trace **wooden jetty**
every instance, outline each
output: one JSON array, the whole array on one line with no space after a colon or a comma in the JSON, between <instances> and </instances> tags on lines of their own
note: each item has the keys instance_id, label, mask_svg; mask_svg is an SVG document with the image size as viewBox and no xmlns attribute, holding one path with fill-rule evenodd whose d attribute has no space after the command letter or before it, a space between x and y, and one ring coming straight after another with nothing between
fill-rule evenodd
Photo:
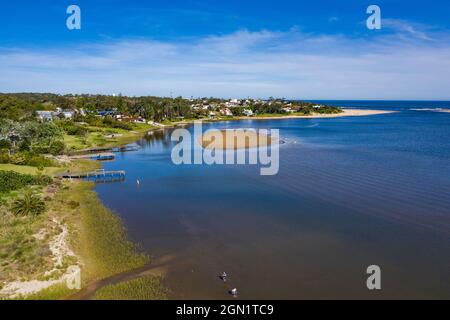
<instances>
[{"instance_id":1,"label":"wooden jetty","mask_svg":"<svg viewBox=\"0 0 450 320\"><path fill-rule=\"evenodd\" d=\"M61 175L62 178L71 179L87 179L112 180L121 180L125 179L126 173L126 172L122 170L118 171L107 171L103 169L99 169L94 171L81 173L66 173Z\"/></svg>"}]
</instances>

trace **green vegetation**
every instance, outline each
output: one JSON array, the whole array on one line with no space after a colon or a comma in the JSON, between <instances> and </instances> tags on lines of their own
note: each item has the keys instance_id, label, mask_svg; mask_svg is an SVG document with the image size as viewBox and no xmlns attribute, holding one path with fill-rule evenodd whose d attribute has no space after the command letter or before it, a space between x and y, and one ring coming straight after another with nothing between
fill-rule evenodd
<instances>
[{"instance_id":1,"label":"green vegetation","mask_svg":"<svg viewBox=\"0 0 450 320\"><path fill-rule=\"evenodd\" d=\"M167 299L167 291L162 284L160 277L152 276L147 276L117 284L106 286L97 291L95 295L95 300L162 300Z\"/></svg>"},{"instance_id":2,"label":"green vegetation","mask_svg":"<svg viewBox=\"0 0 450 320\"><path fill-rule=\"evenodd\" d=\"M83 271L84 281L89 281L104 278L122 272L143 266L148 262L148 257L138 252L136 246L127 240L126 233L119 217L103 206L96 193L92 190L93 184L88 182L79 182L77 183L67 184L65 188L58 193L54 202L54 210L71 212L71 216L68 220L77 232L76 240L74 244L75 251L82 257L84 266ZM71 204L78 203L79 205L74 208L70 209Z\"/></svg>"},{"instance_id":3,"label":"green vegetation","mask_svg":"<svg viewBox=\"0 0 450 320\"><path fill-rule=\"evenodd\" d=\"M63 136L63 132L58 126L53 123L49 122L27 121L21 122L5 119L0 119L0 140L4 141L2 145L12 151L17 152L29 152L37 154L51 154L55 155L60 154L64 151Z\"/></svg>"},{"instance_id":4,"label":"green vegetation","mask_svg":"<svg viewBox=\"0 0 450 320\"><path fill-rule=\"evenodd\" d=\"M12 213L17 216L28 216L32 215L37 216L43 213L46 209L45 202L36 194L30 190L27 190L22 197L19 198L14 201L11 208Z\"/></svg>"},{"instance_id":5,"label":"green vegetation","mask_svg":"<svg viewBox=\"0 0 450 320\"><path fill-rule=\"evenodd\" d=\"M26 174L22 174L12 171L0 171L0 194L20 189L30 185L46 185L51 183L52 179L48 176L40 175L35 176Z\"/></svg>"},{"instance_id":6,"label":"green vegetation","mask_svg":"<svg viewBox=\"0 0 450 320\"><path fill-rule=\"evenodd\" d=\"M34 279L40 279L44 273L52 268L51 252L47 243L54 233L48 226L48 214L46 213L36 216L32 215L20 216L16 216L9 211L10 205L14 198L7 200L0 208L0 289L7 281L16 280L26 281ZM47 230L43 235L43 239L39 239L34 236L42 230Z\"/></svg>"},{"instance_id":7,"label":"green vegetation","mask_svg":"<svg viewBox=\"0 0 450 320\"><path fill-rule=\"evenodd\" d=\"M41 174L49 176L53 176L55 174L64 170L64 168L58 167L43 167L45 168L39 167L27 166L23 165L5 164L0 164L0 171L13 171L18 173L25 174L34 175Z\"/></svg>"},{"instance_id":8,"label":"green vegetation","mask_svg":"<svg viewBox=\"0 0 450 320\"><path fill-rule=\"evenodd\" d=\"M59 283L61 284L56 284L38 292L25 296L15 298L15 300L58 300L68 296L73 293L77 290L70 290L65 283Z\"/></svg>"},{"instance_id":9,"label":"green vegetation","mask_svg":"<svg viewBox=\"0 0 450 320\"><path fill-rule=\"evenodd\" d=\"M68 152L83 150L91 148L105 148L128 144L137 140L141 136L147 132L155 128L156 127L146 124L131 124L132 131L121 129L117 129L100 127L84 126L88 132L85 136L64 135L64 139L66 146Z\"/></svg>"}]
</instances>

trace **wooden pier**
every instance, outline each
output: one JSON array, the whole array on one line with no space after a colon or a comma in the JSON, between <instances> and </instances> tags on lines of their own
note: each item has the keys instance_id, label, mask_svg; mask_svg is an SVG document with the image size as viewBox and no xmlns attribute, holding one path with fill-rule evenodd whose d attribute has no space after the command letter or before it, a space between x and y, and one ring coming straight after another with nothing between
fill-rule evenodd
<instances>
[{"instance_id":1,"label":"wooden pier","mask_svg":"<svg viewBox=\"0 0 450 320\"><path fill-rule=\"evenodd\" d=\"M62 178L69 179L79 179L110 180L121 180L125 179L126 173L126 172L122 170L118 171L106 171L102 169L99 170L82 173L68 173L61 175Z\"/></svg>"}]
</instances>

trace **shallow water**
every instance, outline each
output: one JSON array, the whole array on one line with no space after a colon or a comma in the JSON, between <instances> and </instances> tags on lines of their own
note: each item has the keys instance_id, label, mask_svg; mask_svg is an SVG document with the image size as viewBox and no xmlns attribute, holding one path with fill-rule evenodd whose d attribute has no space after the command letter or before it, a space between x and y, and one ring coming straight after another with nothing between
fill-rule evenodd
<instances>
[{"instance_id":1,"label":"shallow water","mask_svg":"<svg viewBox=\"0 0 450 320\"><path fill-rule=\"evenodd\" d=\"M242 299L364 298L450 298L450 114L416 109L450 107L449 102L333 102L345 106L397 110L397 113L373 116L324 119L298 119L226 122L204 125L205 128L277 128L286 143L280 147L280 170L277 176L260 176L258 166L209 166L203 165L175 166L171 161L170 131L156 133L139 141L140 151L118 154L115 162L104 163L107 170L127 170L125 182L97 185L96 189L104 203L121 216L132 240L155 258L173 254L175 258L169 265L166 283L172 292L171 298L228 299L227 289L236 286ZM374 263L382 268L382 291L369 291L366 286L366 268ZM225 270L229 275L228 283L223 283L216 277Z\"/></svg>"}]
</instances>

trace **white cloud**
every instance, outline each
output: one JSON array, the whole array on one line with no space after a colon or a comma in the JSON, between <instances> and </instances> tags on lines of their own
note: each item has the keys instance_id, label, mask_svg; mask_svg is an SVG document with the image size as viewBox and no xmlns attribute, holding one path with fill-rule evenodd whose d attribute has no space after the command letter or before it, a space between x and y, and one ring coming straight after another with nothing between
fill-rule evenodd
<instances>
[{"instance_id":1,"label":"white cloud","mask_svg":"<svg viewBox=\"0 0 450 320\"><path fill-rule=\"evenodd\" d=\"M305 34L295 29L285 32L251 32L244 30L221 36L213 36L192 40L181 39L177 42L164 42L143 39L80 45L68 48L24 49L5 48L0 50L0 87L3 92L31 91L67 93L109 93L120 92L131 95L168 95L172 92L184 96L217 96L228 97L237 96L306 98L325 99L450 99L450 44L447 33L429 35L416 27L408 28L405 22L387 21L388 25L395 29L395 33L382 34L376 33L367 37L351 37L340 35L323 35Z\"/></svg>"}]
</instances>

